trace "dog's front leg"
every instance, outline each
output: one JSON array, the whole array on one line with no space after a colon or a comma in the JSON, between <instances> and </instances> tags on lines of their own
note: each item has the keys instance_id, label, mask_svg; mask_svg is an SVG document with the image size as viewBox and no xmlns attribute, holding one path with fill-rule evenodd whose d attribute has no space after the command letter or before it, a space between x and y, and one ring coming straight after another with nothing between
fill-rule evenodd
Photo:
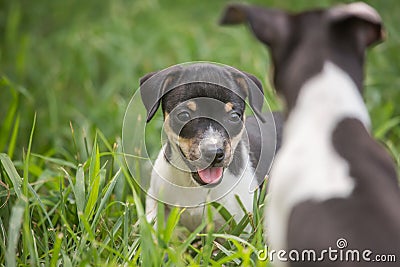
<instances>
[{"instance_id":1,"label":"dog's front leg","mask_svg":"<svg viewBox=\"0 0 400 267\"><path fill-rule=\"evenodd\" d=\"M154 220L156 219L157 213L157 201L152 198L153 197L147 196L146 199L146 203L145 212L147 221L150 223Z\"/></svg>"},{"instance_id":2,"label":"dog's front leg","mask_svg":"<svg viewBox=\"0 0 400 267\"><path fill-rule=\"evenodd\" d=\"M157 229L157 223L158 225L157 218L158 206L158 201L149 195L147 195L146 200L146 205L145 209L146 219L148 223L152 223L154 220L154 229ZM165 225L169 215L170 211L170 207L166 204L164 204L164 225Z\"/></svg>"}]
</instances>

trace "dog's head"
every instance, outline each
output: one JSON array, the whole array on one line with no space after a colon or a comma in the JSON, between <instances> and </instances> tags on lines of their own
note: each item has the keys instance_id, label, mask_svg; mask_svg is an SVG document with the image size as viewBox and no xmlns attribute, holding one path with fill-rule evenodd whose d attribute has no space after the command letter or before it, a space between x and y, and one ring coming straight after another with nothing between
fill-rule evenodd
<instances>
[{"instance_id":1,"label":"dog's head","mask_svg":"<svg viewBox=\"0 0 400 267\"><path fill-rule=\"evenodd\" d=\"M164 131L168 139L166 157L169 162L178 167L190 172L196 183L202 185L216 185L222 180L224 169L231 164L236 148L242 137L244 131L245 109L245 98L249 97L249 103L256 114L260 114L263 102L261 83L252 75L229 68L203 63L202 64L174 67L161 74L157 72L148 74L140 80L142 99L147 111L147 123L151 120L161 103L164 119ZM215 82L222 79L224 86Z\"/></svg>"},{"instance_id":2,"label":"dog's head","mask_svg":"<svg viewBox=\"0 0 400 267\"><path fill-rule=\"evenodd\" d=\"M371 7L362 2L345 5L341 5L328 9L319 9L293 14L289 14L284 11L240 4L232 4L227 7L221 19L221 24L232 24L247 23L258 40L269 47L272 61L274 66L273 81L278 92L285 97L289 110L294 106L301 87L308 79L321 71L325 61L331 61L349 74L361 92L362 88L363 74L363 61L365 48L382 40L383 34L380 15Z\"/></svg>"}]
</instances>

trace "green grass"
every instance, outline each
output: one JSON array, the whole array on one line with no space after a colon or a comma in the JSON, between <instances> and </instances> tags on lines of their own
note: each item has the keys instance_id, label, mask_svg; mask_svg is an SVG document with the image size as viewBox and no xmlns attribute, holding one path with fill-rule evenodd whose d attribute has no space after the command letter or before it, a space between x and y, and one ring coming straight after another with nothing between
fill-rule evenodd
<instances>
[{"instance_id":1,"label":"green grass","mask_svg":"<svg viewBox=\"0 0 400 267\"><path fill-rule=\"evenodd\" d=\"M231 265L264 266L268 263L257 261L255 251L264 247L261 224L263 201L255 199L253 214L236 224L224 208L215 206L227 221L230 229L214 229L209 208L202 225L195 232L190 232L177 223L182 210L173 210L165 224L155 230L144 218L144 195L125 166L121 145L122 121L129 100L138 87L138 79L146 73L179 63L199 60L214 61L230 65L254 74L262 80L272 108L277 109L280 105L268 81L270 66L266 49L254 39L245 27L219 27L216 23L226 1L123 1L91 0L87 1L14 0L0 2L0 236L0 266L113 266L117 265L168 266ZM369 51L367 59L365 99L373 121L373 134L390 152L400 167L400 64L398 18L400 7L396 0L369 1L382 15L387 30L387 41ZM295 11L317 6L328 6L339 1L327 0L294 1L262 0L251 1ZM152 154L157 152L162 121L159 113L149 127L148 145ZM255 232L248 234L242 233L246 224L250 224ZM149 169L143 168L136 176L146 176ZM165 216L159 209L158 218Z\"/></svg>"}]
</instances>

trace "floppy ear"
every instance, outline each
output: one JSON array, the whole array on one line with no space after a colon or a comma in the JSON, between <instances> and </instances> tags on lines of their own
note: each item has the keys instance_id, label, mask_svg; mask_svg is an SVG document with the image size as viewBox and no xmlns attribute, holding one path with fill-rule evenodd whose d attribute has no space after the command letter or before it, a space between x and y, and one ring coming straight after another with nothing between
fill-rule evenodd
<instances>
[{"instance_id":1,"label":"floppy ear","mask_svg":"<svg viewBox=\"0 0 400 267\"><path fill-rule=\"evenodd\" d=\"M220 25L230 25L244 23L248 23L256 37L262 42L272 47L276 46L288 35L289 29L289 25L287 15L286 13L280 10L270 9L242 4L231 4L226 7L220 21Z\"/></svg>"},{"instance_id":2,"label":"floppy ear","mask_svg":"<svg viewBox=\"0 0 400 267\"><path fill-rule=\"evenodd\" d=\"M253 75L249 73L245 72L241 72L250 79L256 85L257 89L248 81L247 81L242 77L235 77L236 82L242 89L248 98L249 99L249 103L253 110L256 116L263 122L265 122L264 116L262 114L262 109L264 101L264 93L261 81Z\"/></svg>"},{"instance_id":3,"label":"floppy ear","mask_svg":"<svg viewBox=\"0 0 400 267\"><path fill-rule=\"evenodd\" d=\"M157 71L153 71L155 72L151 72L147 74L139 79L140 85L140 86L150 78L157 73L159 72Z\"/></svg>"},{"instance_id":4,"label":"floppy ear","mask_svg":"<svg viewBox=\"0 0 400 267\"><path fill-rule=\"evenodd\" d=\"M334 25L342 25L347 28L352 28L356 31L355 33L361 44L364 48L377 43L384 39L384 34L381 17L380 16L375 9L365 3L361 2L358 2L349 4L337 6L328 10L328 20Z\"/></svg>"},{"instance_id":5,"label":"floppy ear","mask_svg":"<svg viewBox=\"0 0 400 267\"><path fill-rule=\"evenodd\" d=\"M143 103L147 111L147 115L146 122L149 122L156 112L160 104L161 99L159 99L159 91L152 88L145 88L144 83L156 74L159 72L157 71L153 72L151 72L140 78L139 83L140 81L140 92L142 100Z\"/></svg>"},{"instance_id":6,"label":"floppy ear","mask_svg":"<svg viewBox=\"0 0 400 267\"><path fill-rule=\"evenodd\" d=\"M249 73L244 72L245 75L251 80L252 80L257 87L261 94L258 92L251 89L252 88L254 88L254 86L250 86L250 89L248 93L249 103L252 108L253 108L254 112L262 122L265 122L264 116L261 113L264 102L264 93L261 81L256 77L253 75Z\"/></svg>"},{"instance_id":7,"label":"floppy ear","mask_svg":"<svg viewBox=\"0 0 400 267\"><path fill-rule=\"evenodd\" d=\"M156 71L157 72L152 72L147 74L140 79L140 90L142 101L147 111L147 117L146 122L148 122L152 119L156 112L160 104L165 89L172 80L174 75L170 73L162 77L155 77L155 81L149 79L160 72Z\"/></svg>"}]
</instances>

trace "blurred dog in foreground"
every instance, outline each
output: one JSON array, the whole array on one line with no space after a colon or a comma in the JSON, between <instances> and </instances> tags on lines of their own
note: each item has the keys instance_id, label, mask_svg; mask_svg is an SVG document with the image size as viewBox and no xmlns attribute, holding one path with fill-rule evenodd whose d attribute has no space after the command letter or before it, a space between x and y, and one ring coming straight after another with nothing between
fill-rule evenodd
<instances>
[{"instance_id":1,"label":"blurred dog in foreground","mask_svg":"<svg viewBox=\"0 0 400 267\"><path fill-rule=\"evenodd\" d=\"M282 145L271 171L271 180L266 208L266 232L270 248L276 250L296 251L313 250L318 260L310 258L306 263L303 259L285 257L288 261L274 262L280 266L367 266L371 264L387 266L399 266L394 262L377 263L376 255L393 255L400 261L400 194L395 165L385 149L372 138L370 132L370 118L362 98L364 57L366 48L383 39L381 18L373 8L364 3L354 3L326 9L313 10L291 15L283 11L239 4L228 5L221 20L221 24L232 24L247 23L258 40L268 46L274 68L273 81L277 91L286 99L288 116L283 131ZM346 254L347 250L358 250L359 260L329 260L326 251L332 247ZM361 253L366 250L371 251L366 260ZM336 240L345 241L341 244Z\"/></svg>"}]
</instances>

